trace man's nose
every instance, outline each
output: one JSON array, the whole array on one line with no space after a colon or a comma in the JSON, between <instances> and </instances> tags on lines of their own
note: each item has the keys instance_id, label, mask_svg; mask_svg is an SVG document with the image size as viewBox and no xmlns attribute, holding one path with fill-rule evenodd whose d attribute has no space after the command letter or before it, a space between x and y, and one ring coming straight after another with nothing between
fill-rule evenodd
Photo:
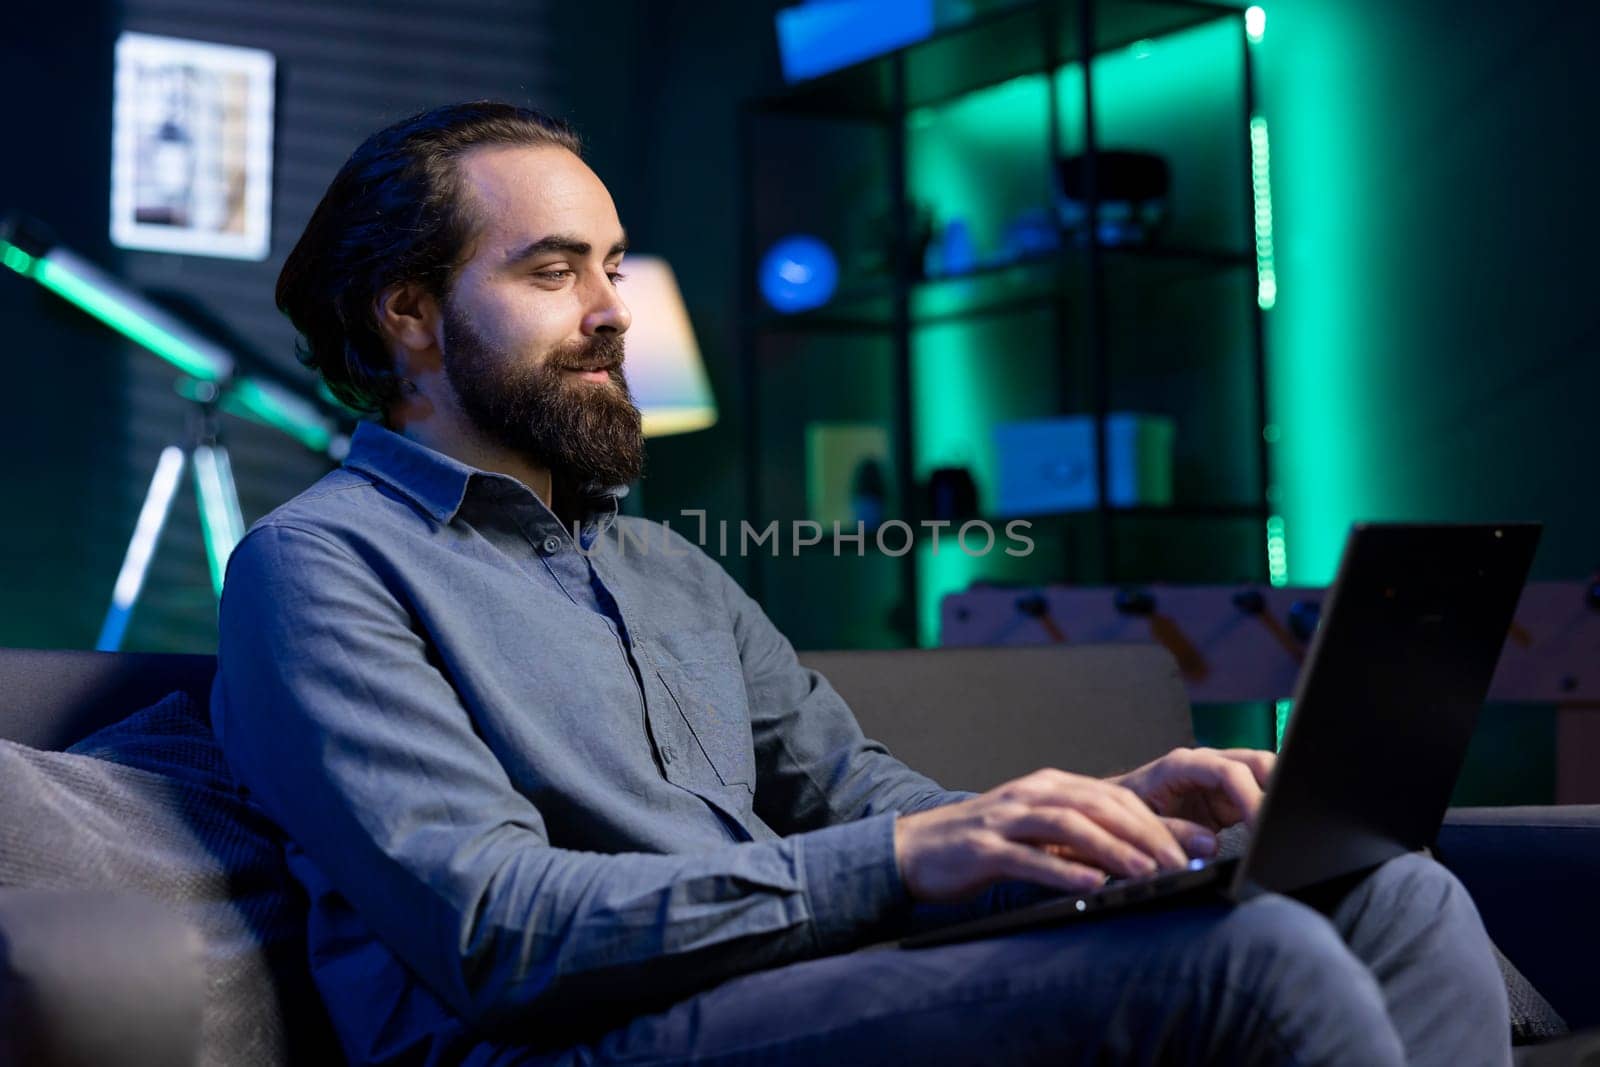
<instances>
[{"instance_id":1,"label":"man's nose","mask_svg":"<svg viewBox=\"0 0 1600 1067\"><path fill-rule=\"evenodd\" d=\"M596 289L596 296L585 314L582 329L587 336L607 332L618 334L625 333L631 324L631 313L608 277Z\"/></svg>"}]
</instances>

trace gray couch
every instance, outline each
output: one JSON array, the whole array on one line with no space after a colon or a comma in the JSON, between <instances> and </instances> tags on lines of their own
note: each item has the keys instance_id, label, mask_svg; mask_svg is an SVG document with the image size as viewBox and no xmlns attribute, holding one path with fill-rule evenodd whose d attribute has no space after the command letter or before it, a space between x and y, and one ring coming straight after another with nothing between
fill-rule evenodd
<instances>
[{"instance_id":1,"label":"gray couch","mask_svg":"<svg viewBox=\"0 0 1600 1067\"><path fill-rule=\"evenodd\" d=\"M0 790L0 1064L321 1062L336 1053L291 937L282 936L261 962L248 950L215 951L219 933L282 935L295 916L292 886L263 906L269 832L237 808L243 835L231 832L229 784L203 733L213 661L210 657L0 650L0 775L10 763L47 784L62 775L112 801L76 816L72 804ZM1188 704L1174 661L1155 645L814 653L802 657L829 678L856 710L864 730L911 764L952 787L981 789L1047 764L1103 775L1193 741ZM1600 808L1455 809L1438 839L1437 853L1468 885L1496 942L1574 1028L1600 1024L1592 976L1600 956L1600 924L1593 920L1595 892L1600 886ZM145 808L176 809L206 843L224 839L229 855L212 867L201 861L179 888L162 883L162 870L130 870L118 851L118 820L126 820L130 837L148 833ZM68 813L50 846L22 862L4 852L28 846L35 817L56 818ZM190 694L128 736L112 725L173 692ZM101 834L75 876L73 838L93 832ZM107 758L129 764L110 785L94 777ZM217 920L237 902L248 922ZM251 1012L227 1014L246 994ZM184 781L169 789L168 771Z\"/></svg>"}]
</instances>

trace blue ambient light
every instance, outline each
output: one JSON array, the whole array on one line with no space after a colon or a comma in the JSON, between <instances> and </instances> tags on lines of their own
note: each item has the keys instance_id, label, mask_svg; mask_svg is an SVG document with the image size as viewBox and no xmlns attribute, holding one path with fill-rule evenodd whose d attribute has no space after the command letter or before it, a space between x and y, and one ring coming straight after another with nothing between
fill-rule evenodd
<instances>
[{"instance_id":1,"label":"blue ambient light","mask_svg":"<svg viewBox=\"0 0 1600 1067\"><path fill-rule=\"evenodd\" d=\"M784 313L807 311L824 305L833 296L838 280L838 266L832 251L820 239L805 235L796 235L781 239L771 247L761 263L759 279L764 298L774 310Z\"/></svg>"}]
</instances>

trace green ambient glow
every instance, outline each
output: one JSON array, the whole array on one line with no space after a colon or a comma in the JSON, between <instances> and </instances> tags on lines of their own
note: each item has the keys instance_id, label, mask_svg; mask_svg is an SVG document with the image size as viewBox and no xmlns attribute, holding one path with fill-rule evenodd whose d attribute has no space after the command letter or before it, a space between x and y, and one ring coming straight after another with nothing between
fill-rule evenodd
<instances>
[{"instance_id":1,"label":"green ambient glow","mask_svg":"<svg viewBox=\"0 0 1600 1067\"><path fill-rule=\"evenodd\" d=\"M980 511L986 514L993 508L988 490L997 482L998 466L989 435L989 420L1048 414L1051 390L1030 385L1034 373L1045 373L1041 357L1019 355L1017 366L1028 366L1032 373L998 374L993 361L982 357L994 347L996 338L1014 335L999 333L994 323L953 323L925 326L913 332L913 414L918 451L916 467L919 484L937 467L960 466L971 471L980 491ZM919 546L919 643L930 648L938 643L941 599L947 594L964 590L977 578L994 575L995 558L970 556L944 543L936 554L928 543ZM1021 319L1036 332L1047 330L1049 322L1036 315Z\"/></svg>"},{"instance_id":2,"label":"green ambient glow","mask_svg":"<svg viewBox=\"0 0 1600 1067\"><path fill-rule=\"evenodd\" d=\"M933 206L936 228L960 218L981 256L1003 248L1008 224L1025 208L1052 211L1053 194L1048 145L1050 94L1054 91L1061 114L1064 152L1082 149L1082 66L1072 63L918 110L906 119L908 194L913 202ZM1044 306L1029 312L912 327L912 403L915 450L912 472L921 483L936 466L967 466L979 487L980 511L990 514L998 470L989 429L996 422L1058 414L1058 378L1065 370L1053 350L1050 311ZM1196 152L1197 113L1225 131L1242 110L1235 89L1245 44L1234 19L1219 19L1201 26L1100 56L1092 64L1101 146L1114 147L1172 136ZM1043 571L1038 560L1008 558L1000 551L976 558L942 545L936 557L927 543L919 545L918 634L922 646L937 644L941 598L980 579L1025 581ZM929 287L925 303L937 305L946 293L958 304L969 293L996 292L1011 284L1011 272L995 272L983 281L946 280ZM1061 540L1039 535L1038 552ZM1018 284L1027 284L1028 270L1016 268Z\"/></svg>"},{"instance_id":3,"label":"green ambient glow","mask_svg":"<svg viewBox=\"0 0 1600 1067\"><path fill-rule=\"evenodd\" d=\"M1245 12L1245 26L1247 37L1252 44L1260 43L1263 39L1266 25L1266 13L1261 6L1251 6Z\"/></svg>"},{"instance_id":4,"label":"green ambient glow","mask_svg":"<svg viewBox=\"0 0 1600 1067\"><path fill-rule=\"evenodd\" d=\"M1254 223L1258 281L1258 304L1264 311L1275 307L1278 291L1274 250L1269 138L1266 120L1259 115L1250 120L1251 173L1254 207Z\"/></svg>"},{"instance_id":5,"label":"green ambient glow","mask_svg":"<svg viewBox=\"0 0 1600 1067\"><path fill-rule=\"evenodd\" d=\"M1275 749L1281 749L1293 703L1292 700L1284 699L1275 702Z\"/></svg>"},{"instance_id":6,"label":"green ambient glow","mask_svg":"<svg viewBox=\"0 0 1600 1067\"><path fill-rule=\"evenodd\" d=\"M1282 493L1274 509L1294 532L1288 580L1294 585L1320 585L1332 580L1350 523L1377 514L1377 480L1395 461L1383 450L1383 425L1392 417L1390 395L1384 388L1388 338L1373 299L1374 258L1393 248L1389 227L1399 208L1391 195L1395 161L1373 132L1393 119L1392 82L1372 76L1372 43L1384 32L1381 18L1362 4L1292 4L1273 10L1274 46L1255 52L1263 93L1270 102L1273 212L1281 300L1263 320L1267 332L1269 409L1282 434L1272 453L1273 482Z\"/></svg>"},{"instance_id":7,"label":"green ambient glow","mask_svg":"<svg viewBox=\"0 0 1600 1067\"><path fill-rule=\"evenodd\" d=\"M991 320L952 322L913 327L911 402L916 449L912 466L919 484L937 467L958 466L969 468L980 490L980 511L987 513L998 470L988 430L992 421L1049 414L1053 379L1048 352L1036 340L1050 335L1047 311L1011 317L1024 328ZM938 226L962 219L979 250L1000 247L1009 212L1024 204L1049 205L1051 198L1047 161L1048 81L1042 73L1009 81L924 110L907 124L908 178L911 199L933 205ZM996 555L970 557L942 539L937 554L926 541L918 545L918 644L938 645L941 598L995 572ZM956 279L937 283L931 304L947 298L956 304L979 286L1001 285L1005 282ZM1006 371L996 366L996 350L1008 350Z\"/></svg>"},{"instance_id":8,"label":"green ambient glow","mask_svg":"<svg viewBox=\"0 0 1600 1067\"><path fill-rule=\"evenodd\" d=\"M1273 515L1266 521L1268 571L1271 585L1280 588L1288 583L1288 569L1284 519L1278 515Z\"/></svg>"}]
</instances>

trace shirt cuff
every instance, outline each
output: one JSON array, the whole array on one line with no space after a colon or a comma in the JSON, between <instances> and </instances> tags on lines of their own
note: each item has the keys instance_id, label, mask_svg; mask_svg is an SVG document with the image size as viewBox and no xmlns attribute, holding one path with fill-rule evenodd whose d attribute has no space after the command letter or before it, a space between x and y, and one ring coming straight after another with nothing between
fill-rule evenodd
<instances>
[{"instance_id":1,"label":"shirt cuff","mask_svg":"<svg viewBox=\"0 0 1600 1067\"><path fill-rule=\"evenodd\" d=\"M908 914L910 902L896 863L894 837L895 813L886 813L797 835L803 880L819 954L830 954L856 947L898 931Z\"/></svg>"}]
</instances>

